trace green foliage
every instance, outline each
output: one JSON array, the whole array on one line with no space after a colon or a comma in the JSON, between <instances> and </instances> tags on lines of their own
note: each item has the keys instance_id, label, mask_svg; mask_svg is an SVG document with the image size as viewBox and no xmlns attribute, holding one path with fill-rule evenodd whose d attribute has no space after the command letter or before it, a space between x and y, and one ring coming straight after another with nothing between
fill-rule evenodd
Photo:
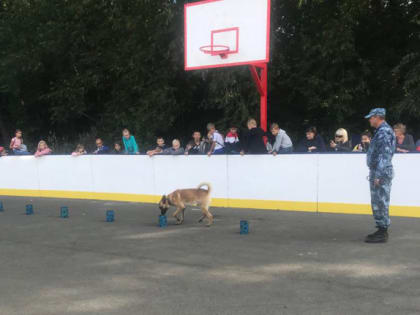
<instances>
[{"instance_id":1,"label":"green foliage","mask_svg":"<svg viewBox=\"0 0 420 315\"><path fill-rule=\"evenodd\" d=\"M156 135L186 139L194 129L204 131L206 122L215 121L223 131L232 124L243 126L248 116L259 116L259 99L247 67L185 72L183 61L183 1L166 0L1 0L0 5L0 130L5 143L16 128L23 128L27 139L35 143L42 137L56 143L56 150L68 150L69 145L60 148L60 143L92 142L93 137L100 136L109 142L120 139L121 128L128 127L137 137L141 146L153 143ZM385 106L390 110L392 122L401 121L407 123L413 132L418 132L420 85L420 9L418 1L402 0L272 0L272 25L271 62L269 66L269 120L278 122L295 137L300 137L305 125L317 125L326 137L339 127L348 127L353 134L368 127L362 117L372 106Z\"/></svg>"}]
</instances>

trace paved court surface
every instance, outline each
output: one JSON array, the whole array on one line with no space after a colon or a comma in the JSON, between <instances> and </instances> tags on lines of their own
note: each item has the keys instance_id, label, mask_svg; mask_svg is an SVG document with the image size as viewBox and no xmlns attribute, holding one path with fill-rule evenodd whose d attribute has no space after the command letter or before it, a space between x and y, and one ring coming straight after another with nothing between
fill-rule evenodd
<instances>
[{"instance_id":1,"label":"paved court surface","mask_svg":"<svg viewBox=\"0 0 420 315\"><path fill-rule=\"evenodd\" d=\"M67 314L75 315L114 314L122 315L151 314L265 314L420 314L420 219L394 218L389 244L370 245L362 242L365 234L372 231L373 220L368 216L322 214L224 209L213 209L216 224L210 228L198 224L199 212L191 210L187 212L185 225L176 227L170 219L168 229L157 228L158 211L155 205L93 201L39 199L0 197L6 209L0 216L0 315L32 315ZM248 236L238 235L240 219L249 219L251 232ZM70 219L61 219L57 216L61 205L70 206ZM105 223L105 212L108 208L116 210L116 222ZM36 215L25 216L24 205L30 202L34 204Z\"/></svg>"}]
</instances>

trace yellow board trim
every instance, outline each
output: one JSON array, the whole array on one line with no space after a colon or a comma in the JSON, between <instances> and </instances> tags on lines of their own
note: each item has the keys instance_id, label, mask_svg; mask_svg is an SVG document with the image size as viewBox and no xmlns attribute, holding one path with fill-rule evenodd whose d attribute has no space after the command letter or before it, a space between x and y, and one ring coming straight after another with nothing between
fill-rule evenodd
<instances>
[{"instance_id":1,"label":"yellow board trim","mask_svg":"<svg viewBox=\"0 0 420 315\"><path fill-rule=\"evenodd\" d=\"M324 203L291 201L250 200L244 199L212 198L212 206L217 207L244 208L251 209L272 210L297 211L327 213L354 214L371 214L371 210L370 205L364 204ZM151 203L158 203L162 196L137 194L109 193L83 192L75 191L39 190L5 189L0 189L0 195L7 196L33 197L54 198L77 199L103 200L128 202ZM420 218L420 206L390 206L390 212L391 216L413 217Z\"/></svg>"}]
</instances>

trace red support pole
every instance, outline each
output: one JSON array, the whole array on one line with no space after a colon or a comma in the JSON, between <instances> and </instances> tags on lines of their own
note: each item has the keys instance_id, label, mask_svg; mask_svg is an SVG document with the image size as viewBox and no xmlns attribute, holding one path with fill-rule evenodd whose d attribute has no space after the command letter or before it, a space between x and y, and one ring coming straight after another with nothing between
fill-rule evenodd
<instances>
[{"instance_id":1,"label":"red support pole","mask_svg":"<svg viewBox=\"0 0 420 315\"><path fill-rule=\"evenodd\" d=\"M259 64L255 65L250 65L250 70L258 91L260 95L260 122L261 128L265 131L267 131L267 101L268 87L267 64ZM262 71L258 75L257 67Z\"/></svg>"},{"instance_id":2,"label":"red support pole","mask_svg":"<svg viewBox=\"0 0 420 315\"><path fill-rule=\"evenodd\" d=\"M260 120L261 128L265 131L267 131L267 97L268 87L267 64L264 64L264 65L261 70L261 85L263 89L264 93L261 97L260 104Z\"/></svg>"}]
</instances>

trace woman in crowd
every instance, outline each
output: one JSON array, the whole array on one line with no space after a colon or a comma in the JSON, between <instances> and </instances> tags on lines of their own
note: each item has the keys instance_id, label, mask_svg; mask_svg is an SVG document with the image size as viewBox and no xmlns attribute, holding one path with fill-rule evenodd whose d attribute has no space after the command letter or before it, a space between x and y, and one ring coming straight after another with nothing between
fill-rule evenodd
<instances>
[{"instance_id":1,"label":"woman in crowd","mask_svg":"<svg viewBox=\"0 0 420 315\"><path fill-rule=\"evenodd\" d=\"M330 147L332 151L337 152L350 152L351 150L351 145L348 138L348 134L346 130L343 128L341 128L336 131L334 140L330 140Z\"/></svg>"},{"instance_id":2,"label":"woman in crowd","mask_svg":"<svg viewBox=\"0 0 420 315\"><path fill-rule=\"evenodd\" d=\"M9 146L13 153L13 154L18 155L26 155L30 154L27 150L27 148L25 144L24 146L22 132L20 129L17 129L15 133L15 137L11 140L10 146Z\"/></svg>"},{"instance_id":3,"label":"woman in crowd","mask_svg":"<svg viewBox=\"0 0 420 315\"><path fill-rule=\"evenodd\" d=\"M79 143L76 147L75 151L72 154L72 156L78 156L87 154L86 149L85 151L84 145L80 144Z\"/></svg>"},{"instance_id":4,"label":"woman in crowd","mask_svg":"<svg viewBox=\"0 0 420 315\"><path fill-rule=\"evenodd\" d=\"M306 131L306 138L301 141L298 146L297 149L298 152L306 152L310 153L317 152L322 152L326 151L326 149L324 141L321 136L317 134L317 130L316 127L309 127Z\"/></svg>"},{"instance_id":5,"label":"woman in crowd","mask_svg":"<svg viewBox=\"0 0 420 315\"><path fill-rule=\"evenodd\" d=\"M34 155L36 157L40 157L42 156L51 154L52 151L49 147L48 149L47 143L43 140L41 140L38 144L37 150Z\"/></svg>"},{"instance_id":6,"label":"woman in crowd","mask_svg":"<svg viewBox=\"0 0 420 315\"><path fill-rule=\"evenodd\" d=\"M267 150L264 141L265 132L257 126L257 123L255 119L252 118L248 120L247 125L248 130L244 132L242 139L242 148L241 154L267 154Z\"/></svg>"},{"instance_id":7,"label":"woman in crowd","mask_svg":"<svg viewBox=\"0 0 420 315\"><path fill-rule=\"evenodd\" d=\"M124 129L122 133L123 134L123 138L122 138L125 150L124 153L132 155L133 154L139 154L139 149L135 139L134 136L131 135L129 130L128 129Z\"/></svg>"},{"instance_id":8,"label":"woman in crowd","mask_svg":"<svg viewBox=\"0 0 420 315\"><path fill-rule=\"evenodd\" d=\"M172 147L165 149L163 152L164 155L182 155L184 154L184 150L181 146L181 144L179 140L178 139L174 139L172 142Z\"/></svg>"},{"instance_id":9,"label":"woman in crowd","mask_svg":"<svg viewBox=\"0 0 420 315\"><path fill-rule=\"evenodd\" d=\"M367 152L369 148L372 135L369 131L366 131L362 133L361 138L361 143L358 144L354 147L353 152L362 152L366 153Z\"/></svg>"},{"instance_id":10,"label":"woman in crowd","mask_svg":"<svg viewBox=\"0 0 420 315\"><path fill-rule=\"evenodd\" d=\"M293 152L293 144L290 138L284 130L280 129L279 125L277 123L273 123L270 127L270 131L272 135L274 138L274 143L272 144L268 142L267 143L267 147L268 153L275 155L279 153L289 153Z\"/></svg>"},{"instance_id":11,"label":"woman in crowd","mask_svg":"<svg viewBox=\"0 0 420 315\"><path fill-rule=\"evenodd\" d=\"M414 152L416 149L413 137L411 135L407 134L406 133L406 127L403 123L399 123L393 126L393 127L397 141L397 147L396 152L403 153Z\"/></svg>"}]
</instances>

